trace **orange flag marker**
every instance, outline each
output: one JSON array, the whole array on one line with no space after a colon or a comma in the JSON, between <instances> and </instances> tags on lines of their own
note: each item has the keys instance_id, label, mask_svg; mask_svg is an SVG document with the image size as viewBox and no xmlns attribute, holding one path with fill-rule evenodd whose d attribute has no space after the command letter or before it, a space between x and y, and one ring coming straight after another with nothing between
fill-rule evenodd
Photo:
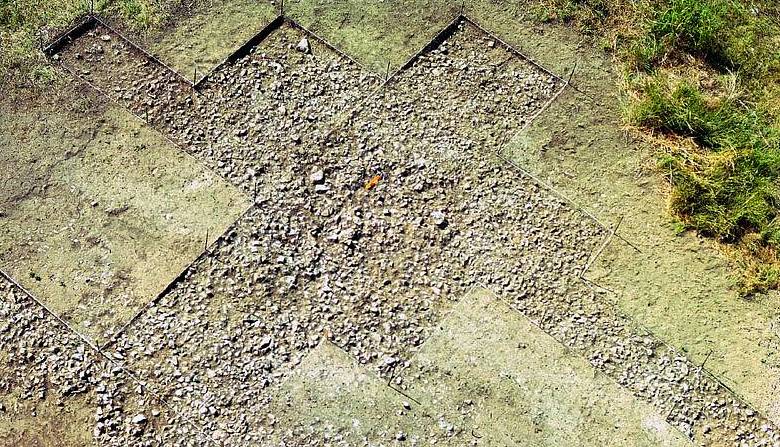
<instances>
[{"instance_id":1,"label":"orange flag marker","mask_svg":"<svg viewBox=\"0 0 780 447\"><path fill-rule=\"evenodd\" d=\"M381 179L381 175L375 175L369 180L365 183L364 188L365 190L369 190L373 188L378 184Z\"/></svg>"}]
</instances>

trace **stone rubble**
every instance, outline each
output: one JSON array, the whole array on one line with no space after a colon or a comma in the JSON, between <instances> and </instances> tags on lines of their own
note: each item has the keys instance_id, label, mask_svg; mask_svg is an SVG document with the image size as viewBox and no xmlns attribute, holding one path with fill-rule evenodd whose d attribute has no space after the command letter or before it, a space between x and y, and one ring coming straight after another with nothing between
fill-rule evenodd
<instances>
[{"instance_id":1,"label":"stone rubble","mask_svg":"<svg viewBox=\"0 0 780 447\"><path fill-rule=\"evenodd\" d=\"M51 382L60 394L95 393L97 403L95 437L103 445L199 445L205 432L218 445L257 445L279 428L267 410L276 388L324 336L403 389L405 369L450 303L481 283L488 286L550 334L669 417L669 421L700 443L726 438L734 446L780 445L777 428L692 364L625 317L607 299L577 279L588 258L605 235L606 230L495 158L495 152L563 86L464 22L439 48L425 55L376 94L378 80L289 26L276 31L248 56L212 75L197 95L178 77L149 61L107 30L97 29L62 50L61 61L255 198L255 204L166 295L119 335L109 352L110 362L93 353L10 285L3 289L2 351L24 361L6 361L0 389L34 400ZM322 445L324 438L336 444L340 437L325 424L298 432L290 445ZM462 444L457 426L442 427L440 443ZM377 443L405 443L404 433L394 433ZM125 369L142 382L131 380Z\"/></svg>"},{"instance_id":2,"label":"stone rubble","mask_svg":"<svg viewBox=\"0 0 780 447\"><path fill-rule=\"evenodd\" d=\"M98 444L149 446L166 445L199 446L210 442L197 428L187 422L168 417L168 412L164 405L138 387L134 380L115 364L97 352L8 280L0 276L0 365L0 399L22 402L22 409L49 402L56 406L64 406L66 401L85 395L95 412L94 425L91 431ZM133 413L139 408L154 408L151 419L143 419L147 423L158 424L161 419L167 419L166 425L176 430L145 431L143 427L132 426L140 421Z\"/></svg>"}]
</instances>

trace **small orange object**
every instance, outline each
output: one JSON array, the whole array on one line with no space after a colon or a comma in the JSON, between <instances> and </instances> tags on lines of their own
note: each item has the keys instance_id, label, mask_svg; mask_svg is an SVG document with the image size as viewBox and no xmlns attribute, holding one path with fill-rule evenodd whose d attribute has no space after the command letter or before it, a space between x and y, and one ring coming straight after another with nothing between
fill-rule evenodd
<instances>
[{"instance_id":1,"label":"small orange object","mask_svg":"<svg viewBox=\"0 0 780 447\"><path fill-rule=\"evenodd\" d=\"M375 175L369 180L365 183L364 188L365 190L369 190L373 188L378 184L381 179L381 175Z\"/></svg>"}]
</instances>

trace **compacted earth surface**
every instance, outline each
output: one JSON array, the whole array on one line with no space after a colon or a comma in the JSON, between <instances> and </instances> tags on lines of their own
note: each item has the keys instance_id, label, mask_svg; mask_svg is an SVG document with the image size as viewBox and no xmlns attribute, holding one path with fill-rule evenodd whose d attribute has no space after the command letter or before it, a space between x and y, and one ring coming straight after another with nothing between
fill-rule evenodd
<instances>
[{"instance_id":1,"label":"compacted earth surface","mask_svg":"<svg viewBox=\"0 0 780 447\"><path fill-rule=\"evenodd\" d=\"M210 231L212 241L247 209L250 203L248 197L119 106L107 103L84 86L70 82L52 99L31 98L39 107L20 106L14 98L0 98L0 144L5 148L0 155L5 171L0 192L0 268L44 302L51 309L95 343L105 342L200 254Z\"/></svg>"},{"instance_id":2,"label":"compacted earth surface","mask_svg":"<svg viewBox=\"0 0 780 447\"><path fill-rule=\"evenodd\" d=\"M460 18L406 67L386 79L376 76L287 21L245 55L219 68L196 86L148 57L107 28L97 26L65 47L53 58L89 96L107 99L135 115L184 153L243 192L252 205L212 243L156 298L97 348L83 334L66 326L8 278L2 282L0 443L36 445L50 433L60 433L48 443L118 445L446 445L780 445L779 429L707 372L622 313L605 293L580 277L614 233L504 160L504 145L570 86L562 79L523 58L468 20ZM60 417L71 422L49 428L37 422Z\"/></svg>"}]
</instances>

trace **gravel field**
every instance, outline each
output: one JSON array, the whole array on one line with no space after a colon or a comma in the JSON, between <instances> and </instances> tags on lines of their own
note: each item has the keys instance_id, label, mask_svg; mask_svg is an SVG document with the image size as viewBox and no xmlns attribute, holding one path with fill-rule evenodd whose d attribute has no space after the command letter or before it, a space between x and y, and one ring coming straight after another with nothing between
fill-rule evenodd
<instances>
[{"instance_id":1,"label":"gravel field","mask_svg":"<svg viewBox=\"0 0 780 447\"><path fill-rule=\"evenodd\" d=\"M444 42L380 88L380 81L287 24L272 34L248 56L214 74L198 95L173 74L149 61L107 30L98 28L63 50L59 60L255 198L255 204L170 291L129 326L106 351L111 363L87 347L10 286L3 286L4 352L33 357L24 365L4 358L14 377L35 376L6 382L3 388L35 400L43 385L64 396L77 392L96 393L96 433L100 444L199 445L201 431L222 445L258 445L280 429L269 409L278 387L324 336L401 389L417 348L428 338L444 311L474 286L484 284L566 346L582 354L593 366L653 405L668 420L700 445L780 445L778 429L693 364L623 316L610 301L578 279L581 271L608 231L499 159L496 152L565 85L532 65L465 21ZM460 446L460 429L433 434L433 440ZM392 438L369 440L391 446L403 440ZM125 369L141 380L143 387L129 377Z\"/></svg>"}]
</instances>

